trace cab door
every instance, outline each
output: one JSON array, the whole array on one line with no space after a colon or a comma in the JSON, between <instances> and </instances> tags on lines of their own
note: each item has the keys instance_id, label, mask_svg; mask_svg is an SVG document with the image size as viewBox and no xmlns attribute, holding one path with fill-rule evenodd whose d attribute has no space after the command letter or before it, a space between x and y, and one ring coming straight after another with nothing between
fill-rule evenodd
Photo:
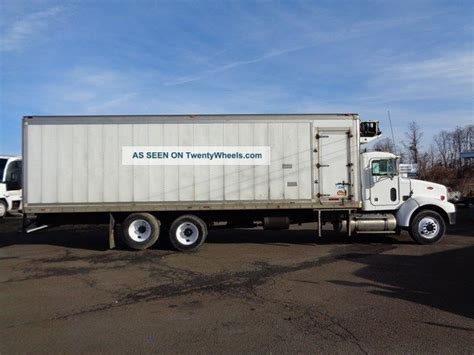
<instances>
[{"instance_id":1,"label":"cab door","mask_svg":"<svg viewBox=\"0 0 474 355\"><path fill-rule=\"evenodd\" d=\"M371 177L370 200L371 204L375 206L383 206L392 207L400 204L399 177L397 171L397 159L377 158L370 161Z\"/></svg>"},{"instance_id":2,"label":"cab door","mask_svg":"<svg viewBox=\"0 0 474 355\"><path fill-rule=\"evenodd\" d=\"M9 163L6 167L5 182L7 191L12 201L13 202L17 202L14 207L18 208L22 198L22 160L14 160Z\"/></svg>"}]
</instances>

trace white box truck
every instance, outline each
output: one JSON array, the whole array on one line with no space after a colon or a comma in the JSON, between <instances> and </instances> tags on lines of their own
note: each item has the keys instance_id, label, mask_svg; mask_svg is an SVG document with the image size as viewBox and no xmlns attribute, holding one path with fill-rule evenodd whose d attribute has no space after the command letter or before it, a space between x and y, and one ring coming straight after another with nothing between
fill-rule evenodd
<instances>
[{"instance_id":1,"label":"white box truck","mask_svg":"<svg viewBox=\"0 0 474 355\"><path fill-rule=\"evenodd\" d=\"M11 212L17 212L21 210L22 206L21 201L22 203L22 158L19 156L14 156L4 155L0 157L0 218L2 218Z\"/></svg>"},{"instance_id":2,"label":"white box truck","mask_svg":"<svg viewBox=\"0 0 474 355\"><path fill-rule=\"evenodd\" d=\"M32 214L36 215L36 227L24 227L29 231L60 224L109 222L111 245L115 223L120 223L124 242L133 249L145 249L154 244L160 236L169 238L174 247L182 251L195 251L202 245L210 228L224 224L230 227L262 226L268 229L283 229L294 223L317 222L319 237L323 223L330 223L347 233L394 233L406 228L416 242L426 244L438 241L443 235L447 224L455 222L455 206L447 201L447 188L438 184L401 177L398 171L398 156L383 152L361 152L361 145L380 136L378 121L361 122L357 114L269 114L263 115L68 116L28 116L23 118L24 203L25 221Z\"/></svg>"}]
</instances>

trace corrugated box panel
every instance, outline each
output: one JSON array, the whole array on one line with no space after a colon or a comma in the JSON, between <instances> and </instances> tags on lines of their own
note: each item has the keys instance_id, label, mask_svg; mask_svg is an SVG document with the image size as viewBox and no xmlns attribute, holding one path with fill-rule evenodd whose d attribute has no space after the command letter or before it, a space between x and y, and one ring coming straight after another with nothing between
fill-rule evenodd
<instances>
[{"instance_id":1,"label":"corrugated box panel","mask_svg":"<svg viewBox=\"0 0 474 355\"><path fill-rule=\"evenodd\" d=\"M124 123L102 122L82 124L78 119L67 124L53 123L29 124L26 132L27 178L27 204L47 204L141 202L228 201L312 200L313 194L312 162L313 158L311 121L300 122L264 121L181 123ZM271 166L140 166L122 165L121 146L271 146ZM346 125L353 121L347 120Z\"/></svg>"}]
</instances>

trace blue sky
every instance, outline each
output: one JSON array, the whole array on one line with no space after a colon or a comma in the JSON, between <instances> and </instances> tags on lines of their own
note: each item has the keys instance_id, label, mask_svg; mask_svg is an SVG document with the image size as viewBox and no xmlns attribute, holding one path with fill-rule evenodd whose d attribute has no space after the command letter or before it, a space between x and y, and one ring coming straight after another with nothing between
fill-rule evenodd
<instances>
[{"instance_id":1,"label":"blue sky","mask_svg":"<svg viewBox=\"0 0 474 355\"><path fill-rule=\"evenodd\" d=\"M209 113L269 113L358 112L364 119L380 119L385 134L389 136L387 109L391 112L397 142L402 138L408 122L414 120L424 129L425 143L437 132L474 122L474 3L470 1L152 1L35 1L2 0L0 5L0 153L19 153L21 149L21 117L25 115Z\"/></svg>"}]
</instances>

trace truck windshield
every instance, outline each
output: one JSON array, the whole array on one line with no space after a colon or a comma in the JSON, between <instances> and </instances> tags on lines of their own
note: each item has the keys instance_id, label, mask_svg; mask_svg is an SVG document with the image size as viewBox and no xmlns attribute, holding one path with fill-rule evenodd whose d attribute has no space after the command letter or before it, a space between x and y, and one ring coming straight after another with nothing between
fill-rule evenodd
<instances>
[{"instance_id":1,"label":"truck windshield","mask_svg":"<svg viewBox=\"0 0 474 355\"><path fill-rule=\"evenodd\" d=\"M0 159L0 181L3 181L3 179L5 167L7 163L7 159L1 158Z\"/></svg>"}]
</instances>

